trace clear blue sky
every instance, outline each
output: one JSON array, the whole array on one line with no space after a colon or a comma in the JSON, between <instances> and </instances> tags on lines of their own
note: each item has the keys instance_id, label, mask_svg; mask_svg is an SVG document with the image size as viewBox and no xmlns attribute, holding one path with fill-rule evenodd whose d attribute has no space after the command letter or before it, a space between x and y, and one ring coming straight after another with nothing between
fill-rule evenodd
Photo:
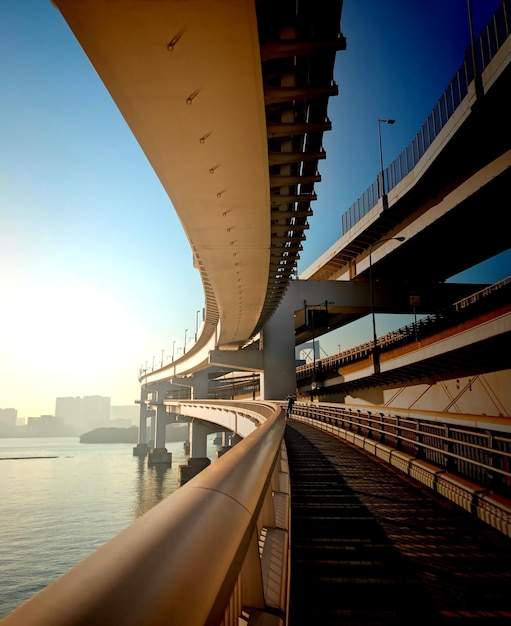
<instances>
[{"instance_id":1,"label":"clear blue sky","mask_svg":"<svg viewBox=\"0 0 511 626\"><path fill-rule=\"evenodd\" d=\"M139 396L138 367L166 361L174 348L175 356L195 332L197 313L204 305L202 285L192 262L192 253L169 200L127 126L63 19L49 0L2 0L0 7L0 67L1 89L0 143L0 408L15 407L21 417L53 412L56 396L110 395L113 404L131 404ZM341 25L349 48L337 55L336 76L340 95L331 100L329 113L334 129L324 138L328 159L319 165L322 177L299 269L304 270L341 235L341 215L375 179L379 167L376 118L395 118L396 125L382 127L384 163L388 164L411 141L460 64L469 39L466 0L386 0L345 0ZM321 343L328 354L368 338L363 323L358 330L343 331ZM471 0L477 32L500 4L499 0ZM511 273L509 254L473 280L493 282Z\"/></svg>"}]
</instances>

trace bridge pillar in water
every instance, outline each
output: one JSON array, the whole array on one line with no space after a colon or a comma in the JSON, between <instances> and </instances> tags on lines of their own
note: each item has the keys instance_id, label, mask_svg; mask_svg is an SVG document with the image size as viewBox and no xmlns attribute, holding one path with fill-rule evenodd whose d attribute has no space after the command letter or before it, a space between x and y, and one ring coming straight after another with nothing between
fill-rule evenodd
<instances>
[{"instance_id":1,"label":"bridge pillar in water","mask_svg":"<svg viewBox=\"0 0 511 626\"><path fill-rule=\"evenodd\" d=\"M216 450L216 458L223 456L227 452L235 445L242 440L241 436L234 432L229 430L225 430L219 433L219 439L217 436L217 443L220 443L220 447Z\"/></svg>"},{"instance_id":2,"label":"bridge pillar in water","mask_svg":"<svg viewBox=\"0 0 511 626\"><path fill-rule=\"evenodd\" d=\"M140 406L139 423L138 440L137 444L133 449L133 456L146 456L151 449L153 438L147 432L147 421L148 417L154 418L154 413L148 406L147 401L151 392L146 386L142 386L141 391L141 398L137 402Z\"/></svg>"},{"instance_id":3,"label":"bridge pillar in water","mask_svg":"<svg viewBox=\"0 0 511 626\"><path fill-rule=\"evenodd\" d=\"M166 381L152 384L149 390L152 392L149 401L151 407L155 409L154 431L153 448L149 454L148 461L148 465L160 464L171 465L172 461L172 454L168 452L165 446L167 419L166 407L164 401L170 388L171 384Z\"/></svg>"},{"instance_id":4,"label":"bridge pillar in water","mask_svg":"<svg viewBox=\"0 0 511 626\"><path fill-rule=\"evenodd\" d=\"M180 485L184 484L200 472L211 463L207 455L207 436L218 431L218 426L198 419L193 419L190 425L190 457L187 464L179 465L178 472L178 481Z\"/></svg>"},{"instance_id":5,"label":"bridge pillar in water","mask_svg":"<svg viewBox=\"0 0 511 626\"><path fill-rule=\"evenodd\" d=\"M242 437L236 433L232 433L232 434L229 438L230 443L230 447L232 447L238 443L242 440Z\"/></svg>"}]
</instances>

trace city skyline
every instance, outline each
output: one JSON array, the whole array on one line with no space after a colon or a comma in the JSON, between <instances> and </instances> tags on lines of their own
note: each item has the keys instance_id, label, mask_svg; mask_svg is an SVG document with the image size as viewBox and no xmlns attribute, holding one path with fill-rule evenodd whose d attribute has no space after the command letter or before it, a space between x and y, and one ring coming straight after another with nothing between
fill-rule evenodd
<instances>
[{"instance_id":1,"label":"city skyline","mask_svg":"<svg viewBox=\"0 0 511 626\"><path fill-rule=\"evenodd\" d=\"M112 405L110 397L94 395L82 397L76 396L56 397L54 411L48 414L32 415L24 417L18 416L16 407L0 407L0 437L53 436L75 436L81 433L99 428L115 426L119 427L138 426L139 409L138 405Z\"/></svg>"},{"instance_id":2,"label":"city skyline","mask_svg":"<svg viewBox=\"0 0 511 626\"><path fill-rule=\"evenodd\" d=\"M56 396L109 396L116 405L131 405L139 396L138 369L158 365L180 355L186 341L193 340L204 299L199 273L193 267L192 252L170 201L116 107L57 9L48 0L6 1L0 26L0 68L4 84L4 114L0 123L0 248L1 252L0 407L16 407L22 417L48 414ZM340 29L347 38L347 51L338 52L335 73L340 95L330 101L329 114L334 129L324 136L327 159L319 164L322 181L316 185L317 199L298 269L303 271L341 236L341 216L375 179L378 171L377 118L394 118L395 125L382 129L384 165L393 160L412 139L462 61L469 39L467 0L432 1L424 5L395 0L384 3L370 0L344 3ZM368 339L369 319L320 341L329 354ZM511 273L511 255L506 254L472 274L474 282L494 282ZM477 35L501 2L472 0L474 30ZM383 334L386 319L377 325Z\"/></svg>"}]
</instances>

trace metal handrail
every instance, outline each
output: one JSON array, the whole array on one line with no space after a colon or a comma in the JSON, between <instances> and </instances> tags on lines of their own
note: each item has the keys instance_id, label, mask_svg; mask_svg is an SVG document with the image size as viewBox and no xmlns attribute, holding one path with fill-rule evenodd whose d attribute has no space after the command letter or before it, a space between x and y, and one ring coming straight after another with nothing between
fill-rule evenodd
<instances>
[{"instance_id":1,"label":"metal handrail","mask_svg":"<svg viewBox=\"0 0 511 626\"><path fill-rule=\"evenodd\" d=\"M266 419L249 435L216 461L92 554L1 621L4 626L75 626L79 624L137 626L141 624L203 626L207 624L238 625L254 611L263 612L269 608L273 616L286 613L288 530L282 522L290 517L282 514L282 497L289 504L289 489L282 493L282 474L287 464L283 439L285 420L278 404L274 403L269 417L269 402L261 403L261 413ZM264 557L263 545L278 522L281 540L279 553L282 557L280 564ZM278 602L272 602L267 590L278 586ZM253 402L250 409L257 412L259 403ZM246 410L246 403L240 403L240 410Z\"/></svg>"},{"instance_id":2,"label":"metal handrail","mask_svg":"<svg viewBox=\"0 0 511 626\"><path fill-rule=\"evenodd\" d=\"M489 298L494 298L511 286L511 276L500 281L464 298L441 310L424 317L418 322L407 325L384 335L377 340L380 351L390 350L398 344L408 341L415 341L419 335L423 339L427 328L429 336L437 332L439 325L445 326L445 319L454 320L456 316L465 318L472 311L476 310L476 305L485 302L490 302ZM311 374L314 370L314 365L319 366L325 371L331 368L337 368L342 365L366 358L373 353L373 342L369 341L332 356L323 358L296 368L297 379L301 380Z\"/></svg>"},{"instance_id":3,"label":"metal handrail","mask_svg":"<svg viewBox=\"0 0 511 626\"><path fill-rule=\"evenodd\" d=\"M474 481L485 488L506 497L511 497L511 419L507 418L456 414L449 415L436 412L362 407L325 403L310 403L296 402L293 408L293 415L306 417L315 421L334 425L363 437L407 453L415 458L427 461L462 478Z\"/></svg>"}]
</instances>

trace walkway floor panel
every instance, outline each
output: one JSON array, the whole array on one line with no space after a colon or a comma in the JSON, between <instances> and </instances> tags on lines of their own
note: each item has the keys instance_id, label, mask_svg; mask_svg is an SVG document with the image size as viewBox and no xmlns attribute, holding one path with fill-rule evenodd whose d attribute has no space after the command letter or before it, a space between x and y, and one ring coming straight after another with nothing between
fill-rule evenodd
<instances>
[{"instance_id":1,"label":"walkway floor panel","mask_svg":"<svg viewBox=\"0 0 511 626\"><path fill-rule=\"evenodd\" d=\"M476 624L511 623L511 540L412 479L359 448L291 418L287 424L286 437L291 479L291 571L290 626L309 624L316 626L341 625L380 626L395 625L426 626L464 621Z\"/></svg>"}]
</instances>

